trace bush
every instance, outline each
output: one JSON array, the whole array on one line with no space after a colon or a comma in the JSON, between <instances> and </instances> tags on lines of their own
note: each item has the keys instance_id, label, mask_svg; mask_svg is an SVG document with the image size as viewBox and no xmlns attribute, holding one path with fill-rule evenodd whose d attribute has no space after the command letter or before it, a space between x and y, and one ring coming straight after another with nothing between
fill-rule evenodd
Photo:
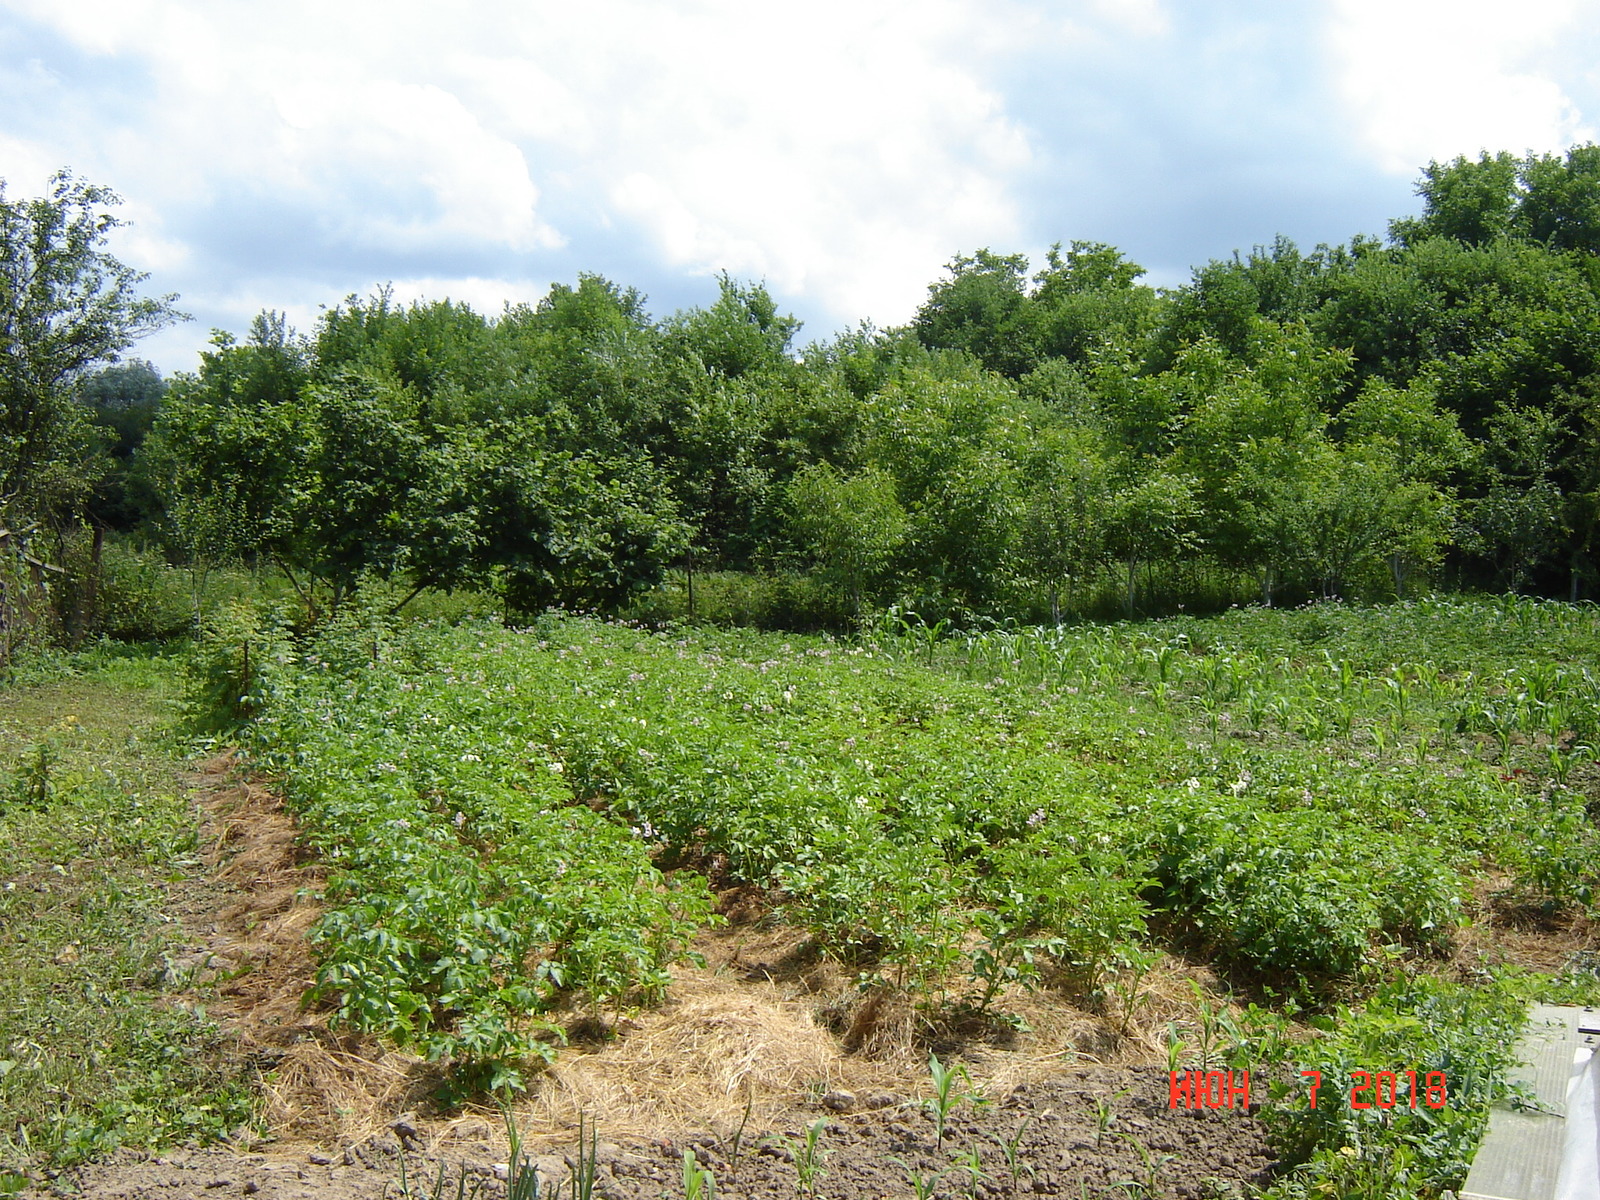
<instances>
[{"instance_id":1,"label":"bush","mask_svg":"<svg viewBox=\"0 0 1600 1200\"><path fill-rule=\"evenodd\" d=\"M689 612L687 579L679 573L639 599L623 614L626 619L651 624L691 620L705 624L794 631L846 630L853 620L847 599L815 576L794 572L753 573L715 572L694 575L694 613Z\"/></svg>"},{"instance_id":2,"label":"bush","mask_svg":"<svg viewBox=\"0 0 1600 1200\"><path fill-rule=\"evenodd\" d=\"M192 733L221 735L235 732L262 713L285 682L282 670L295 660L286 615L278 608L262 610L252 603L233 601L216 608L208 617L185 665L184 723Z\"/></svg>"}]
</instances>

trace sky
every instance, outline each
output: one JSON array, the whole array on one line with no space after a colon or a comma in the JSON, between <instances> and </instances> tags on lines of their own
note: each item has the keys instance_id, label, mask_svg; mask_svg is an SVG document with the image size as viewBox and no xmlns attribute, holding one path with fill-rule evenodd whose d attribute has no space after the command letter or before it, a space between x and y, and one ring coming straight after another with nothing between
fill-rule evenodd
<instances>
[{"instance_id":1,"label":"sky","mask_svg":"<svg viewBox=\"0 0 1600 1200\"><path fill-rule=\"evenodd\" d=\"M453 298L491 315L589 271L644 291L656 316L714 300L718 272L765 285L804 325L801 342L857 326L905 324L953 256L984 248L1041 259L1049 244L1082 240L1115 244L1160 286L1181 286L1194 267L1285 234L1307 246L1385 232L1389 220L1418 211L1415 184L1424 165L1486 150L1555 154L1600 135L1600 4L1587 0L819 0L799 5L743 0L466 0L458 5L389 0L0 0L0 174L12 199L41 194L60 167L123 196L112 250L194 318L132 348L167 373L195 369L214 329L243 334L256 312L274 308L308 332L323 308L389 284L400 300Z\"/></svg>"}]
</instances>

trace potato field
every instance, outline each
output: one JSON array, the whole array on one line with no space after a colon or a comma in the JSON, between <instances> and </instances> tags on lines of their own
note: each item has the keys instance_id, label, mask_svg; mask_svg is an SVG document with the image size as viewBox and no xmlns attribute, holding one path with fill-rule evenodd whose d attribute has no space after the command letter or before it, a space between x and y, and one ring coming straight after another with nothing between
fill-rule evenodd
<instances>
[{"instance_id":1,"label":"potato field","mask_svg":"<svg viewBox=\"0 0 1600 1200\"><path fill-rule=\"evenodd\" d=\"M1132 624L957 633L895 610L856 640L830 640L553 617L521 630L490 622L401 626L351 614L296 651L274 625L235 614L200 653L197 678L241 717L258 767L279 777L309 843L333 871L316 928L317 997L336 1007L336 1022L446 1062L460 1091L518 1095L561 1052L575 1004L598 1030L665 1000L704 932L734 918L803 930L808 951L851 972L860 996L891 997L913 1015L913 1035L939 1047L1002 1037L1027 1024L1014 1006L1041 994L1096 1014L1112 1037L1149 1036L1146 986L1165 961L1208 965L1229 997L1158 1033L1171 1068L1230 1066L1254 1071L1283 1155L1277 1195L1356 1194L1361 1181L1428 1194L1460 1184L1527 1000L1594 995L1594 959L1580 954L1541 974L1496 951L1495 929L1571 927L1592 905L1600 845L1589 809L1600 797L1600 613L1592 607L1514 600L1430 600L1375 609L1328 605ZM1358 1112L1340 1104L1308 1109L1294 1073L1309 1068L1447 1072L1451 1104ZM856 1053L872 1052L859 1023L836 1031Z\"/></svg>"}]
</instances>

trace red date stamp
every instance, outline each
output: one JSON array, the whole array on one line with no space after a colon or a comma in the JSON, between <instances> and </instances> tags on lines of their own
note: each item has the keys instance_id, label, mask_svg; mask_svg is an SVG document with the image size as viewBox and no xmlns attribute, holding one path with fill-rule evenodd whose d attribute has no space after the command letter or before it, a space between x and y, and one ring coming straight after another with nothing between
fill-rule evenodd
<instances>
[{"instance_id":1,"label":"red date stamp","mask_svg":"<svg viewBox=\"0 0 1600 1200\"><path fill-rule=\"evenodd\" d=\"M1352 1110L1387 1110L1397 1108L1420 1108L1439 1109L1448 1106L1448 1085L1446 1073L1439 1071L1421 1073L1415 1070L1374 1072L1355 1070L1350 1072L1349 1105ZM1169 1108L1209 1109L1238 1107L1248 1110L1250 1103L1250 1071L1191 1071L1171 1072L1169 1082ZM1323 1084L1323 1073L1316 1070L1303 1070L1299 1073L1308 1086L1309 1106L1314 1109L1318 1106L1318 1094Z\"/></svg>"}]
</instances>

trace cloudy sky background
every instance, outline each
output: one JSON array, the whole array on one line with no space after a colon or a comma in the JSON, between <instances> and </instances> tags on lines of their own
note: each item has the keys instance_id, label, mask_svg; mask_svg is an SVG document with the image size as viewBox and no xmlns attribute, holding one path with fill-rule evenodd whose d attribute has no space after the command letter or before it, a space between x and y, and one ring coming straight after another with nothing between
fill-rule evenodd
<instances>
[{"instance_id":1,"label":"cloudy sky background","mask_svg":"<svg viewBox=\"0 0 1600 1200\"><path fill-rule=\"evenodd\" d=\"M125 197L116 251L196 318L135 348L167 372L192 368L213 327L243 333L255 312L274 307L308 330L321 307L389 281L402 299L454 297L491 314L591 270L645 291L657 315L713 299L715 272L761 281L806 324L801 340L827 336L866 318L881 326L907 321L951 256L981 247L1039 257L1052 241L1113 242L1166 287L1185 282L1191 267L1285 233L1306 245L1383 232L1389 219L1416 211L1415 181L1426 162L1487 150L1557 152L1600 135L1600 15L1593 0L1205 0L816 0L796 6L737 0L478 0L456 7L402 0L0 0L0 173L13 197L36 195L61 165Z\"/></svg>"}]
</instances>

